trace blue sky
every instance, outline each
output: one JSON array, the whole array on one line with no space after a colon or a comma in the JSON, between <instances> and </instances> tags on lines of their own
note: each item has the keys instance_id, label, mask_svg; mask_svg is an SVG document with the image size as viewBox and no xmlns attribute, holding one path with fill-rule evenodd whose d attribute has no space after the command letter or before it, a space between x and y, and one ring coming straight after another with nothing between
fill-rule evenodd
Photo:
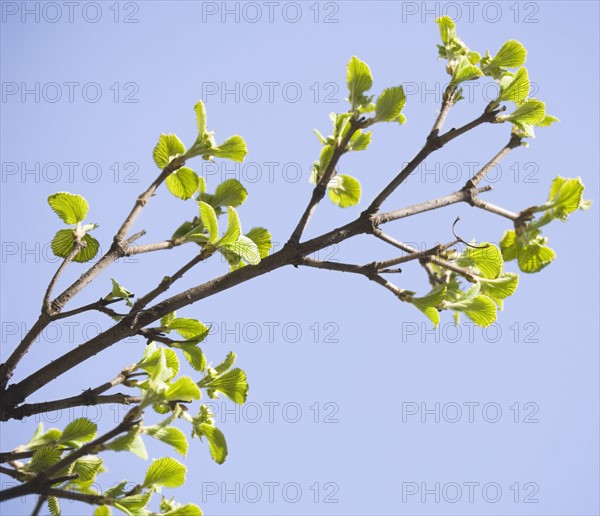
<instances>
[{"instance_id":1,"label":"blue sky","mask_svg":"<svg viewBox=\"0 0 600 516\"><path fill-rule=\"evenodd\" d=\"M46 204L47 195L62 190L83 195L90 202L89 220L101 224L95 233L104 249L135 199L157 175L151 152L160 132L174 132L188 145L195 137L193 105L202 98L218 141L241 133L251 150L244 165L189 163L213 187L228 177L239 177L249 189L248 201L239 209L244 227L268 226L279 246L288 238L310 196L309 171L320 150L312 130L329 131L328 113L345 111L345 65L353 54L370 64L375 91L402 83L407 93L406 126L378 124L369 150L344 157L339 169L362 180L362 206L342 210L324 200L305 235L314 236L349 221L421 147L433 122L447 75L437 57L438 30L433 18L445 13L457 18L459 35L473 50L494 52L508 39L519 39L528 50L527 66L536 94L562 122L539 132L528 149L513 150L489 182L495 187L485 199L515 211L544 201L554 176L583 177L587 198L598 200L598 2L321 2L84 2L80 4L3 1L1 30L2 270L2 358L39 312L44 289L58 264L47 245L61 224ZM230 456L222 467L212 462L205 443L194 442L187 457L188 482L174 493L178 500L198 503L208 515L444 514L535 515L598 514L598 213L596 205L587 213L574 213L567 224L554 223L546 232L559 258L538 275L525 275L494 326L486 331L465 323L456 329L447 313L437 331L414 309L363 278L309 269L282 269L180 311L214 325L202 349L215 364L233 349L250 382L249 406L240 410L218 399L216 421L228 438ZM383 206L390 210L453 192L468 179L470 169L487 161L507 142L508 127L500 124L469 133L430 158ZM459 232L466 239L498 241L509 225L496 216L458 205L390 225L388 233L420 247L452 239L451 224L460 215ZM112 276L138 295L187 261L194 251L186 247L119 262L79 296L73 308L107 294ZM72 395L106 381L140 356L144 342L134 339L117 345L32 396L39 400ZM52 325L21 364L15 378L21 378L110 325L103 315ZM174 198L163 187L134 226L148 231L144 243L165 239L195 208ZM393 251L364 236L323 252L318 258L362 262L393 256ZM141 479L148 464L132 455L106 456L109 471L101 477L104 489L122 478ZM475 85L449 115L447 129L477 117L494 90ZM36 423L32 419L3 427L1 450L8 450L29 439ZM216 258L182 279L179 290L226 272L226 265ZM407 266L397 280L400 287L424 291L427 279L417 265ZM119 408L87 413L104 431L114 426ZM77 410L43 418L45 425L62 427L84 412ZM30 514L33 498L7 503L6 514ZM61 281L60 289L85 270L75 263ZM64 514L90 513L89 508L64 502ZM167 447L149 445L151 458L169 454Z\"/></svg>"}]
</instances>

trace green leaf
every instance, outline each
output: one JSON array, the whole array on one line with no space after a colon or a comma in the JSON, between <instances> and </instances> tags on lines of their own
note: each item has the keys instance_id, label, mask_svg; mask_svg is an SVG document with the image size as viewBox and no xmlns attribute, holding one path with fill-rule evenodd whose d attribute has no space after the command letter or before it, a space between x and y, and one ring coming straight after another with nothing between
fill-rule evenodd
<instances>
[{"instance_id":1,"label":"green leaf","mask_svg":"<svg viewBox=\"0 0 600 516\"><path fill-rule=\"evenodd\" d=\"M200 386L208 389L222 392L223 394L236 403L240 404L244 404L246 400L248 391L248 386L245 372L238 368L234 368L221 376L209 382L201 381Z\"/></svg>"},{"instance_id":2,"label":"green leaf","mask_svg":"<svg viewBox=\"0 0 600 516\"><path fill-rule=\"evenodd\" d=\"M185 466L176 460L169 457L165 457L153 461L146 473L143 487L162 487L173 488L180 487L185 481L186 470Z\"/></svg>"},{"instance_id":3,"label":"green leaf","mask_svg":"<svg viewBox=\"0 0 600 516\"><path fill-rule=\"evenodd\" d=\"M488 65L491 68L497 67L508 68L516 68L521 66L525 63L527 52L524 46L518 40L509 40L503 45Z\"/></svg>"},{"instance_id":4,"label":"green leaf","mask_svg":"<svg viewBox=\"0 0 600 516\"><path fill-rule=\"evenodd\" d=\"M153 151L153 157L156 164L160 169L164 169L173 158L177 156L185 153L185 147L183 144L175 134L161 134L157 143Z\"/></svg>"},{"instance_id":5,"label":"green leaf","mask_svg":"<svg viewBox=\"0 0 600 516\"><path fill-rule=\"evenodd\" d=\"M237 207L243 203L246 199L248 194L247 191L241 183L236 179L232 178L220 183L217 187L213 195L203 195L201 200L204 200L210 204L215 208L227 206Z\"/></svg>"},{"instance_id":6,"label":"green leaf","mask_svg":"<svg viewBox=\"0 0 600 516\"><path fill-rule=\"evenodd\" d=\"M74 256L73 261L80 263L84 263L90 261L95 257L98 252L100 245L98 241L90 235L87 234L83 236L82 240L85 244L85 247Z\"/></svg>"},{"instance_id":7,"label":"green leaf","mask_svg":"<svg viewBox=\"0 0 600 516\"><path fill-rule=\"evenodd\" d=\"M536 125L544 120L545 116L545 103L535 99L530 99L525 102L512 113L508 115L497 116L497 119L501 121L509 121L522 128L523 124Z\"/></svg>"},{"instance_id":8,"label":"green leaf","mask_svg":"<svg viewBox=\"0 0 600 516\"><path fill-rule=\"evenodd\" d=\"M127 434L117 437L104 445L105 449L118 452L123 451L128 451L134 454L144 460L148 460L148 455L143 440L140 435L141 430L140 425L138 425L131 429Z\"/></svg>"},{"instance_id":9,"label":"green leaf","mask_svg":"<svg viewBox=\"0 0 600 516\"><path fill-rule=\"evenodd\" d=\"M262 259L268 256L269 252L272 247L272 236L270 232L266 229L261 227L254 227L245 235L256 244L259 254L260 258Z\"/></svg>"},{"instance_id":10,"label":"green leaf","mask_svg":"<svg viewBox=\"0 0 600 516\"><path fill-rule=\"evenodd\" d=\"M349 145L352 151L361 151L365 150L371 142L372 135L372 131L366 132L363 133L361 130L357 130L353 135L350 140Z\"/></svg>"},{"instance_id":11,"label":"green leaf","mask_svg":"<svg viewBox=\"0 0 600 516\"><path fill-rule=\"evenodd\" d=\"M166 348L160 348L150 353L146 356L137 365L137 367L143 369L151 375L156 374L156 369L159 365L161 360L161 356L164 356L166 368L170 369L170 375L168 378L174 377L179 371L179 361L176 353L172 349ZM174 329L179 332L175 327Z\"/></svg>"},{"instance_id":12,"label":"green leaf","mask_svg":"<svg viewBox=\"0 0 600 516\"><path fill-rule=\"evenodd\" d=\"M148 513L146 511L142 511L138 512L139 510L143 510L148 504L153 493L152 488L149 491L134 495L127 496L119 499L118 501L119 509L126 508L132 516L147 516Z\"/></svg>"},{"instance_id":13,"label":"green leaf","mask_svg":"<svg viewBox=\"0 0 600 516\"><path fill-rule=\"evenodd\" d=\"M133 304L130 300L131 297L133 297L133 293L132 293L124 287L119 284L114 278L111 278L112 285L112 289L111 293L104 298L105 300L109 300L118 298L126 300L126 305L132 308Z\"/></svg>"},{"instance_id":14,"label":"green leaf","mask_svg":"<svg viewBox=\"0 0 600 516\"><path fill-rule=\"evenodd\" d=\"M195 382L190 377L184 376L177 379L177 381L169 385L168 389L163 394L165 399L169 401L191 401L195 399L200 399L201 394L199 389Z\"/></svg>"},{"instance_id":15,"label":"green leaf","mask_svg":"<svg viewBox=\"0 0 600 516\"><path fill-rule=\"evenodd\" d=\"M322 148L320 155L319 161L316 165L316 169L317 173L316 178L311 177L311 181L316 184L321 178L326 171L329 164L330 163L334 153L334 147L331 145L327 145Z\"/></svg>"},{"instance_id":16,"label":"green leaf","mask_svg":"<svg viewBox=\"0 0 600 516\"><path fill-rule=\"evenodd\" d=\"M349 102L351 103L353 111L359 105L365 104L364 93L371 88L373 80L369 66L354 55L350 60L347 66L347 84L349 92Z\"/></svg>"},{"instance_id":17,"label":"green leaf","mask_svg":"<svg viewBox=\"0 0 600 516\"><path fill-rule=\"evenodd\" d=\"M463 57L458 63L454 70L454 72L451 80L451 84L456 85L466 81L474 80L484 75L480 68L470 63L469 58Z\"/></svg>"},{"instance_id":18,"label":"green leaf","mask_svg":"<svg viewBox=\"0 0 600 516\"><path fill-rule=\"evenodd\" d=\"M199 181L197 174L191 169L186 167L182 167L169 175L166 179L166 185L171 194L183 200L191 199L198 187Z\"/></svg>"},{"instance_id":19,"label":"green leaf","mask_svg":"<svg viewBox=\"0 0 600 516\"><path fill-rule=\"evenodd\" d=\"M238 135L234 135L217 147L213 147L209 152L211 156L229 159L235 162L243 162L244 159L248 152L244 139Z\"/></svg>"},{"instance_id":20,"label":"green leaf","mask_svg":"<svg viewBox=\"0 0 600 516\"><path fill-rule=\"evenodd\" d=\"M59 192L48 196L48 203L54 212L67 224L76 224L84 220L88 211L88 203L82 196L73 194L66 192Z\"/></svg>"},{"instance_id":21,"label":"green leaf","mask_svg":"<svg viewBox=\"0 0 600 516\"><path fill-rule=\"evenodd\" d=\"M502 253L504 261L511 261L517 258L517 239L516 234L514 230L506 230L500 242L500 246Z\"/></svg>"},{"instance_id":22,"label":"green leaf","mask_svg":"<svg viewBox=\"0 0 600 516\"><path fill-rule=\"evenodd\" d=\"M206 133L206 113L204 104L201 100L196 103L194 107L196 115L197 126L199 135L200 137Z\"/></svg>"},{"instance_id":23,"label":"green leaf","mask_svg":"<svg viewBox=\"0 0 600 516\"><path fill-rule=\"evenodd\" d=\"M550 207L551 216L560 220L565 221L571 213L580 208L582 202L582 198L584 190L584 186L580 178L565 178L557 176L552 183L548 199L548 203Z\"/></svg>"},{"instance_id":24,"label":"green leaf","mask_svg":"<svg viewBox=\"0 0 600 516\"><path fill-rule=\"evenodd\" d=\"M435 20L439 27L440 35L442 42L446 45L450 44L456 37L456 25L452 19L448 16L442 16Z\"/></svg>"},{"instance_id":25,"label":"green leaf","mask_svg":"<svg viewBox=\"0 0 600 516\"><path fill-rule=\"evenodd\" d=\"M485 278L497 278L503 270L503 263L502 254L499 248L492 244L483 242L476 247L467 247L457 261L458 265L462 267L476 267Z\"/></svg>"},{"instance_id":26,"label":"green leaf","mask_svg":"<svg viewBox=\"0 0 600 516\"><path fill-rule=\"evenodd\" d=\"M196 431L207 438L209 445L209 449L212 457L218 464L222 464L226 459L228 452L225 438L222 432L216 427L207 423L197 424Z\"/></svg>"},{"instance_id":27,"label":"green leaf","mask_svg":"<svg viewBox=\"0 0 600 516\"><path fill-rule=\"evenodd\" d=\"M501 88L500 95L496 100L497 102L510 101L520 104L524 102L529 94L530 88L530 83L527 69L522 66L515 74L507 85Z\"/></svg>"},{"instance_id":28,"label":"green leaf","mask_svg":"<svg viewBox=\"0 0 600 516\"><path fill-rule=\"evenodd\" d=\"M396 120L399 116L406 102L406 98L402 86L396 86L398 87L385 88L377 100L375 120L378 121L390 122Z\"/></svg>"},{"instance_id":29,"label":"green leaf","mask_svg":"<svg viewBox=\"0 0 600 516\"><path fill-rule=\"evenodd\" d=\"M229 352L224 361L218 365L213 368L214 370L217 374L221 374L230 369L234 363L236 359L236 354L233 352Z\"/></svg>"},{"instance_id":30,"label":"green leaf","mask_svg":"<svg viewBox=\"0 0 600 516\"><path fill-rule=\"evenodd\" d=\"M478 326L487 327L497 320L497 308L492 299L485 295L479 295L473 300L461 311Z\"/></svg>"},{"instance_id":31,"label":"green leaf","mask_svg":"<svg viewBox=\"0 0 600 516\"><path fill-rule=\"evenodd\" d=\"M331 179L328 185L328 193L329 197L333 203L343 208L345 208L356 205L360 201L361 193L361 186L358 180L348 175L340 174Z\"/></svg>"},{"instance_id":32,"label":"green leaf","mask_svg":"<svg viewBox=\"0 0 600 516\"><path fill-rule=\"evenodd\" d=\"M94 480L96 476L100 471L103 463L102 459L96 455L85 455L77 460L74 464L72 474L77 474L78 478L74 481L78 484L83 484L88 483Z\"/></svg>"},{"instance_id":33,"label":"green leaf","mask_svg":"<svg viewBox=\"0 0 600 516\"><path fill-rule=\"evenodd\" d=\"M546 115L542 121L537 124L537 127L546 127L552 125L552 123L555 123L560 121L559 119L551 115L546 114Z\"/></svg>"},{"instance_id":34,"label":"green leaf","mask_svg":"<svg viewBox=\"0 0 600 516\"><path fill-rule=\"evenodd\" d=\"M197 505L193 504L187 504L169 511L161 513L161 516L202 516L202 511Z\"/></svg>"},{"instance_id":35,"label":"green leaf","mask_svg":"<svg viewBox=\"0 0 600 516\"><path fill-rule=\"evenodd\" d=\"M54 255L65 259L71 252L75 245L76 234L75 230L68 229L58 230L51 243L51 247ZM85 234L82 239L82 241L86 246L73 257L73 261L81 263L89 261L95 257L99 249L99 244L97 240L89 235Z\"/></svg>"},{"instance_id":36,"label":"green leaf","mask_svg":"<svg viewBox=\"0 0 600 516\"><path fill-rule=\"evenodd\" d=\"M222 245L221 247L227 251L239 257L249 264L251 265L255 265L259 263L261 259L257 244L249 238L243 235L240 235L237 241L233 244Z\"/></svg>"},{"instance_id":37,"label":"green leaf","mask_svg":"<svg viewBox=\"0 0 600 516\"><path fill-rule=\"evenodd\" d=\"M518 265L523 272L530 273L538 272L552 262L556 258L556 254L551 248L536 241L532 241L527 246L518 248Z\"/></svg>"},{"instance_id":38,"label":"green leaf","mask_svg":"<svg viewBox=\"0 0 600 516\"><path fill-rule=\"evenodd\" d=\"M62 434L61 430L54 428L49 429L48 431L44 433L44 428L42 423L39 423L34 434L32 438L25 446L28 450L32 450L49 444L53 444L58 442Z\"/></svg>"},{"instance_id":39,"label":"green leaf","mask_svg":"<svg viewBox=\"0 0 600 516\"><path fill-rule=\"evenodd\" d=\"M446 293L446 285L441 285L431 290L426 296L420 297L412 297L412 303L420 310L434 323L434 327L438 326L440 319L439 313L437 306L444 300Z\"/></svg>"},{"instance_id":40,"label":"green leaf","mask_svg":"<svg viewBox=\"0 0 600 516\"><path fill-rule=\"evenodd\" d=\"M197 371L204 371L206 367L206 359L204 354L201 349L195 345L188 345L184 347L181 347L184 353L185 358L193 369Z\"/></svg>"},{"instance_id":41,"label":"green leaf","mask_svg":"<svg viewBox=\"0 0 600 516\"><path fill-rule=\"evenodd\" d=\"M29 462L25 466L25 470L38 473L47 469L61 460L62 450L52 446L43 446L36 451Z\"/></svg>"},{"instance_id":42,"label":"green leaf","mask_svg":"<svg viewBox=\"0 0 600 516\"><path fill-rule=\"evenodd\" d=\"M195 319L187 318L175 318L166 326L169 331L174 330L186 340L193 339L200 337L204 338L208 333L208 328L202 322Z\"/></svg>"},{"instance_id":43,"label":"green leaf","mask_svg":"<svg viewBox=\"0 0 600 516\"><path fill-rule=\"evenodd\" d=\"M60 442L69 442L84 443L90 441L95 437L97 430L97 425L85 417L82 417L74 420L67 425L64 430L60 439Z\"/></svg>"},{"instance_id":44,"label":"green leaf","mask_svg":"<svg viewBox=\"0 0 600 516\"><path fill-rule=\"evenodd\" d=\"M218 238L218 225L217 216L212 206L202 201L198 201L199 206L200 210L200 217L204 227L208 230L209 234L209 242L214 243Z\"/></svg>"},{"instance_id":45,"label":"green leaf","mask_svg":"<svg viewBox=\"0 0 600 516\"><path fill-rule=\"evenodd\" d=\"M505 273L494 279L479 278L481 285L481 292L495 300L502 300L512 295L515 291L518 285L519 278L518 274L512 273Z\"/></svg>"},{"instance_id":46,"label":"green leaf","mask_svg":"<svg viewBox=\"0 0 600 516\"><path fill-rule=\"evenodd\" d=\"M175 451L185 457L188 450L188 442L184 433L178 428L171 426L165 427L153 426L145 428L145 433L173 447Z\"/></svg>"},{"instance_id":47,"label":"green leaf","mask_svg":"<svg viewBox=\"0 0 600 516\"><path fill-rule=\"evenodd\" d=\"M164 326L168 327L170 323L172 323L176 318L176 312L174 311L170 313L161 318L160 322L161 326Z\"/></svg>"},{"instance_id":48,"label":"green leaf","mask_svg":"<svg viewBox=\"0 0 600 516\"><path fill-rule=\"evenodd\" d=\"M216 242L217 246L226 246L234 244L237 242L241 234L241 223L237 211L233 207L229 206L227 207L228 215L228 226L226 231L221 238Z\"/></svg>"},{"instance_id":49,"label":"green leaf","mask_svg":"<svg viewBox=\"0 0 600 516\"><path fill-rule=\"evenodd\" d=\"M322 145L324 145L328 142L327 141L323 136L317 129L313 129L314 134L316 135Z\"/></svg>"},{"instance_id":50,"label":"green leaf","mask_svg":"<svg viewBox=\"0 0 600 516\"><path fill-rule=\"evenodd\" d=\"M47 502L49 511L51 515L52 516L59 516L61 515L61 511L58 498L54 497L48 497L48 498ZM94 514L94 516L105 516L105 515L104 515L100 514L99 515L97 509ZM110 516L110 512L106 515Z\"/></svg>"}]
</instances>

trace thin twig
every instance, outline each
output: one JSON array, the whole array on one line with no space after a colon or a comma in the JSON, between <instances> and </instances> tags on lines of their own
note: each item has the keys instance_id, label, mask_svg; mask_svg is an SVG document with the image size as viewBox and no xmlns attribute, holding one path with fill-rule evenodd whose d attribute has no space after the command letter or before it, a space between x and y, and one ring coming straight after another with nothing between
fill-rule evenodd
<instances>
[{"instance_id":1,"label":"thin twig","mask_svg":"<svg viewBox=\"0 0 600 516\"><path fill-rule=\"evenodd\" d=\"M77 239L74 244L73 248L65 258L50 281L44 296L42 306L44 311L52 314L52 309L50 300L54 287L64 270L73 259L85 246L84 242L80 239Z\"/></svg>"},{"instance_id":2,"label":"thin twig","mask_svg":"<svg viewBox=\"0 0 600 516\"><path fill-rule=\"evenodd\" d=\"M340 142L336 145L331 159L320 179L313 190L311 198L297 225L289 238L290 245L295 246L298 244L303 233L318 204L323 198L326 192L328 184L334 175L337 164L342 155L348 151L347 147L350 140L357 130L361 127L362 123L360 120L352 119L347 133Z\"/></svg>"}]
</instances>

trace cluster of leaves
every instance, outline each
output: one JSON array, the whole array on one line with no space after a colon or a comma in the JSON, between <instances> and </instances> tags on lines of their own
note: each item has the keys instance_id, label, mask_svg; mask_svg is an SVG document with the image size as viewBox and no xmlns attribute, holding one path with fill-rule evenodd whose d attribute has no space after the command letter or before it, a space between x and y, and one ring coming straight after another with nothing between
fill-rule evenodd
<instances>
[{"instance_id":1,"label":"cluster of leaves","mask_svg":"<svg viewBox=\"0 0 600 516\"><path fill-rule=\"evenodd\" d=\"M516 108L511 114L497 116L497 122L509 122L513 124L513 132L523 138L535 138L534 127L546 127L559 120L555 117L547 114L544 102L529 97L530 83L527 69L523 66L527 55L525 47L518 40L510 40L503 44L497 53L492 57L488 50L483 58L477 51L471 51L457 35L455 22L449 16L442 16L436 20L439 26L442 44L438 45L439 57L448 60L446 69L451 78L447 94L453 103L463 98L460 84L466 81L476 80L485 76L491 77L499 86L499 93L497 98L491 101L487 107L488 112L494 111L504 102L513 102Z\"/></svg>"},{"instance_id":2,"label":"cluster of leaves","mask_svg":"<svg viewBox=\"0 0 600 516\"><path fill-rule=\"evenodd\" d=\"M98 454L103 451L130 452L144 460L149 459L142 436L153 438L171 446L175 452L185 457L189 446L187 436L174 424L180 420L191 424L191 436L206 439L211 457L221 465L227 457L227 445L224 435L214 424L213 415L205 404L201 404L195 416L190 415L188 404L201 398L201 389L212 399L222 394L237 404L245 403L248 391L247 377L241 369L233 367L237 355L231 351L222 362L215 366L207 365L203 352L197 345L207 336L209 329L198 320L178 317L173 313L162 319L159 327L151 329L159 337L174 331L181 336L181 340L165 339L167 346L160 346L153 342L148 345L141 360L129 369L126 386L141 390L141 402L131 410L126 419L139 421L127 432L103 444L94 445L89 454L82 456L54 475L55 478L72 477L53 485L57 488L100 497L102 504L95 512L96 516L110 515L112 506L128 516L149 516L156 514L146 509L154 493L160 493L162 488L179 488L185 481L186 467L174 458L165 457L154 460L148 468L143 481L133 486L126 480L104 491L97 490L97 475L105 471L103 460ZM14 450L18 452L32 452L32 458L26 463L14 463L19 480L26 482L56 464L70 453L96 437L98 426L87 418L80 418L69 423L63 431L53 428L46 430L41 423L30 441ZM158 514L172 516L193 516L202 514L199 508L192 504L181 505L163 497ZM187 376L178 376L180 363L175 349L180 349L192 368L204 374L198 382ZM145 426L144 420L148 408L166 416L161 422ZM52 516L60 514L59 499L50 496L48 503Z\"/></svg>"},{"instance_id":3,"label":"cluster of leaves","mask_svg":"<svg viewBox=\"0 0 600 516\"><path fill-rule=\"evenodd\" d=\"M65 258L73 252L76 245L80 250L71 258L76 262L87 262L95 257L100 247L98 241L87 233L99 226L94 223L82 224L86 217L89 208L88 203L82 196L64 192L58 192L49 196L48 201L49 205L64 223L75 226L72 229L60 229L52 239L51 246L53 252L57 257Z\"/></svg>"},{"instance_id":4,"label":"cluster of leaves","mask_svg":"<svg viewBox=\"0 0 600 516\"><path fill-rule=\"evenodd\" d=\"M500 249L491 243L484 243L477 245L469 244L463 253L447 253L446 260L466 271L464 276L441 265L429 264L434 274L436 284L428 294L422 297L416 297L413 291L403 291L403 300L410 302L421 311L437 326L440 321L439 311L452 309L457 325L462 312L478 326L487 327L497 319L497 310L502 310L504 300L515 292L519 278L517 274L504 271L504 262ZM461 284L465 279L471 285L468 289Z\"/></svg>"},{"instance_id":5,"label":"cluster of leaves","mask_svg":"<svg viewBox=\"0 0 600 516\"><path fill-rule=\"evenodd\" d=\"M548 238L542 235L540 228L555 220L565 222L570 214L577 210L588 210L591 206L591 201L583 199L584 186L580 178L565 178L558 176L553 180L547 200L544 204L527 209L522 217L532 217L536 214L540 214L538 218L525 222L519 222L515 225L515 229L507 230L504 234L500 242L503 257L505 261L516 260L521 271L528 273L538 272L552 262L556 257L554 250L547 245Z\"/></svg>"},{"instance_id":6,"label":"cluster of leaves","mask_svg":"<svg viewBox=\"0 0 600 516\"><path fill-rule=\"evenodd\" d=\"M372 131L365 132L353 125L363 114L374 113L370 118L365 119L362 123L362 127L367 127L379 122L398 122L402 125L407 121L402 112L407 99L401 85L384 89L373 104L374 95L367 95L373 84L373 78L369 66L354 55L348 63L346 80L349 93L348 101L350 105L349 111L341 114L331 113L330 117L333 127L333 134L325 138L317 129L313 130L323 147L318 161L314 162L310 180L313 184L317 184L325 174L329 167L335 152L361 151L366 150L371 142ZM346 208L358 204L361 196L361 184L357 179L349 175L336 173L332 176L327 185L327 190L330 200L339 207Z\"/></svg>"}]
</instances>

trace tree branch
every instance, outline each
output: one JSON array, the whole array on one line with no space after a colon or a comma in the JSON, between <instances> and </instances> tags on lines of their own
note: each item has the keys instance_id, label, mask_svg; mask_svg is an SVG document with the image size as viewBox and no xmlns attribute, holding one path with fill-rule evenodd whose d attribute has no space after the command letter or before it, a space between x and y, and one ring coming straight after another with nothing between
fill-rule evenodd
<instances>
[{"instance_id":1,"label":"tree branch","mask_svg":"<svg viewBox=\"0 0 600 516\"><path fill-rule=\"evenodd\" d=\"M453 128L444 134L439 136L435 132L435 124L433 132L428 136L425 144L419 152L404 168L376 197L369 206L366 211L373 214L379 211L381 205L416 168L432 153L437 150L442 148L445 144L480 125L487 123L494 122L497 115L502 109L489 112L485 112L474 120L456 129Z\"/></svg>"},{"instance_id":2,"label":"tree branch","mask_svg":"<svg viewBox=\"0 0 600 516\"><path fill-rule=\"evenodd\" d=\"M320 201L322 200L326 192L328 184L335 174L335 169L339 160L344 153L348 152L347 146L355 132L364 124L362 120L354 118L350 120L350 127L347 133L341 141L336 146L334 150L333 155L322 176L313 190L311 198L296 227L290 237L288 242L292 245L297 245L311 217Z\"/></svg>"},{"instance_id":3,"label":"tree branch","mask_svg":"<svg viewBox=\"0 0 600 516\"><path fill-rule=\"evenodd\" d=\"M52 314L52 309L50 300L53 289L62 273L67 266L72 260L85 246L85 245L81 239L77 239L70 253L65 258L50 281L43 299L42 306L42 310Z\"/></svg>"}]
</instances>

